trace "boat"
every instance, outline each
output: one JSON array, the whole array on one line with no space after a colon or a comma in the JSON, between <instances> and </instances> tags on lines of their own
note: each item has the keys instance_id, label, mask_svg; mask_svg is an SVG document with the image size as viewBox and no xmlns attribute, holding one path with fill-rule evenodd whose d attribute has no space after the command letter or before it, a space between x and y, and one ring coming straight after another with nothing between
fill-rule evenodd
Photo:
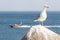
<instances>
[{"instance_id":1,"label":"boat","mask_svg":"<svg viewBox=\"0 0 60 40\"><path fill-rule=\"evenodd\" d=\"M19 24L10 24L8 25L12 28L30 28L30 26L28 25L23 25L22 22Z\"/></svg>"}]
</instances>

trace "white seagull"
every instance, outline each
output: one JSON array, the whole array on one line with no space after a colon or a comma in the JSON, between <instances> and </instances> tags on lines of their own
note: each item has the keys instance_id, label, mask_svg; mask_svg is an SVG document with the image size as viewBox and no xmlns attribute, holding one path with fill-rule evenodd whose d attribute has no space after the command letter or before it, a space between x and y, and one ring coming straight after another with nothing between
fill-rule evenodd
<instances>
[{"instance_id":1,"label":"white seagull","mask_svg":"<svg viewBox=\"0 0 60 40\"><path fill-rule=\"evenodd\" d=\"M43 10L39 16L35 19L34 18L35 23L36 21L40 21L42 24L43 26L43 23L46 19L47 18L46 9L49 8L47 4L45 4Z\"/></svg>"}]
</instances>

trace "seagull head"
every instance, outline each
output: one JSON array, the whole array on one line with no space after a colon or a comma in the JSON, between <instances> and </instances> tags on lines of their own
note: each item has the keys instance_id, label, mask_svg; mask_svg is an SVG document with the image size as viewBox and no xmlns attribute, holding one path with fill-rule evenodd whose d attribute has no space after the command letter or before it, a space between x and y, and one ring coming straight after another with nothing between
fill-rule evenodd
<instances>
[{"instance_id":1,"label":"seagull head","mask_svg":"<svg viewBox=\"0 0 60 40\"><path fill-rule=\"evenodd\" d=\"M50 7L46 4L45 3L44 8L48 8Z\"/></svg>"}]
</instances>

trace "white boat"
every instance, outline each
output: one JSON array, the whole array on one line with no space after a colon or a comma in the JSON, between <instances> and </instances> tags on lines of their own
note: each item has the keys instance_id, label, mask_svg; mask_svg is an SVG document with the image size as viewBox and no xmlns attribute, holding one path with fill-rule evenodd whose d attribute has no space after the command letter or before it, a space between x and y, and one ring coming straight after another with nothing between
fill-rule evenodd
<instances>
[{"instance_id":1,"label":"white boat","mask_svg":"<svg viewBox=\"0 0 60 40\"><path fill-rule=\"evenodd\" d=\"M28 25L23 25L22 22L19 24L10 24L8 25L12 28L30 28L30 26Z\"/></svg>"}]
</instances>

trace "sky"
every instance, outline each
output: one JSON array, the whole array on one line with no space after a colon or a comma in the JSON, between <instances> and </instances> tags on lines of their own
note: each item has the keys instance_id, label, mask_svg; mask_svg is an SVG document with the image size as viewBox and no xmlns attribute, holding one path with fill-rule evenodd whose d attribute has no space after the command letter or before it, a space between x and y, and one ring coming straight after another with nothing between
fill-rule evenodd
<instances>
[{"instance_id":1,"label":"sky","mask_svg":"<svg viewBox=\"0 0 60 40\"><path fill-rule=\"evenodd\" d=\"M0 0L0 11L41 11L43 9L43 5L46 4L50 5L49 6L48 12L49 11L60 11L60 0Z\"/></svg>"}]
</instances>

